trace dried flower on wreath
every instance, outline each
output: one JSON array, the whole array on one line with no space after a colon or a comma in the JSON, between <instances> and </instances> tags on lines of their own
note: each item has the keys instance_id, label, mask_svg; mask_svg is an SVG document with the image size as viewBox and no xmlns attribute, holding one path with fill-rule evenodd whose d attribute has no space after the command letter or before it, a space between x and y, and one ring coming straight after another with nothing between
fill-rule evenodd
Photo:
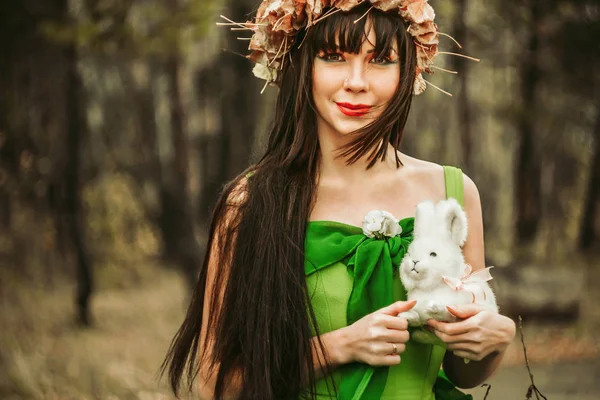
<instances>
[{"instance_id":1,"label":"dried flower on wreath","mask_svg":"<svg viewBox=\"0 0 600 400\"><path fill-rule=\"evenodd\" d=\"M416 47L417 65L413 92L418 95L429 85L449 94L424 80L422 73L433 74L433 61L439 53L438 48L440 32L434 22L435 12L427 0L263 0L253 21L237 23L224 17L228 22L220 25L228 25L237 30L244 29L252 32L249 47L250 53L247 57L257 64L253 70L255 75L270 84L278 85L287 54L295 43L298 32L303 29L307 29L336 12L348 11L365 2L370 2L372 7L386 12L397 9L399 14L408 24L408 32L413 38ZM461 56L455 53L442 53Z\"/></svg>"}]
</instances>

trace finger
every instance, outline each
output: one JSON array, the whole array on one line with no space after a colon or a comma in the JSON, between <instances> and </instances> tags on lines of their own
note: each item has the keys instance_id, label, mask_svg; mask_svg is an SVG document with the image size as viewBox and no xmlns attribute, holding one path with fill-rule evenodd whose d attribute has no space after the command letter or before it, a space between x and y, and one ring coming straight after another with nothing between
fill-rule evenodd
<instances>
[{"instance_id":1,"label":"finger","mask_svg":"<svg viewBox=\"0 0 600 400\"><path fill-rule=\"evenodd\" d=\"M449 335L439 331L434 330L433 333L445 343L449 344L458 343L468 343L475 344L480 343L469 338L468 334L456 335Z\"/></svg>"},{"instance_id":2,"label":"finger","mask_svg":"<svg viewBox=\"0 0 600 400\"><path fill-rule=\"evenodd\" d=\"M479 355L468 351L463 351L457 350L459 351L454 351L453 354L457 357L466 359L474 361L478 361L482 359Z\"/></svg>"},{"instance_id":3,"label":"finger","mask_svg":"<svg viewBox=\"0 0 600 400\"><path fill-rule=\"evenodd\" d=\"M427 321L428 325L432 327L436 330L445 334L450 335L459 335L467 333L472 329L472 324L468 320L464 321L456 322L442 322L431 319Z\"/></svg>"},{"instance_id":4,"label":"finger","mask_svg":"<svg viewBox=\"0 0 600 400\"><path fill-rule=\"evenodd\" d=\"M408 323L405 318L383 314L381 317L381 322L386 328L396 330L408 330Z\"/></svg>"},{"instance_id":5,"label":"finger","mask_svg":"<svg viewBox=\"0 0 600 400\"><path fill-rule=\"evenodd\" d=\"M381 343L376 346L373 346L373 351L377 354L386 356L390 354L395 355L403 354L406 350L406 345L403 343L399 343L390 342L388 343Z\"/></svg>"},{"instance_id":6,"label":"finger","mask_svg":"<svg viewBox=\"0 0 600 400\"><path fill-rule=\"evenodd\" d=\"M410 339L410 335L408 331L406 330L389 330L383 334L380 339L390 343L406 343Z\"/></svg>"},{"instance_id":7,"label":"finger","mask_svg":"<svg viewBox=\"0 0 600 400\"><path fill-rule=\"evenodd\" d=\"M467 351L473 353L479 353L481 349L481 348L478 343L467 341L463 341L459 342L456 342L448 344L447 349L453 351Z\"/></svg>"},{"instance_id":8,"label":"finger","mask_svg":"<svg viewBox=\"0 0 600 400\"><path fill-rule=\"evenodd\" d=\"M393 348L391 354L395 354L397 355L402 354L406 349L406 345L403 343L399 342L397 343L391 343L391 344Z\"/></svg>"},{"instance_id":9,"label":"finger","mask_svg":"<svg viewBox=\"0 0 600 400\"><path fill-rule=\"evenodd\" d=\"M377 359L377 364L375 365L382 366L391 366L400 364L401 360L401 356L399 355L390 354L381 357Z\"/></svg>"},{"instance_id":10,"label":"finger","mask_svg":"<svg viewBox=\"0 0 600 400\"><path fill-rule=\"evenodd\" d=\"M372 344L370 348L370 352L372 356L376 357L390 355L398 355L404 352L406 348L404 344L400 343L388 342L379 342L381 343Z\"/></svg>"},{"instance_id":11,"label":"finger","mask_svg":"<svg viewBox=\"0 0 600 400\"><path fill-rule=\"evenodd\" d=\"M417 300L413 300L409 301L398 301L378 311L389 315L397 316L400 312L404 312L409 310L415 306Z\"/></svg>"},{"instance_id":12,"label":"finger","mask_svg":"<svg viewBox=\"0 0 600 400\"><path fill-rule=\"evenodd\" d=\"M466 319L481 312L483 309L479 304L472 304L449 306L446 307L450 313L461 319Z\"/></svg>"}]
</instances>

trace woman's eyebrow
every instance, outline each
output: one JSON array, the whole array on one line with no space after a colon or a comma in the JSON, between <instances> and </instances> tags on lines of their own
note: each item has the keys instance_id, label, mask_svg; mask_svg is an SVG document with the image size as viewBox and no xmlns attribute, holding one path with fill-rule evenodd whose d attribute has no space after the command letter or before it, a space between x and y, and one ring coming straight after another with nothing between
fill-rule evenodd
<instances>
[{"instance_id":1,"label":"woman's eyebrow","mask_svg":"<svg viewBox=\"0 0 600 400\"><path fill-rule=\"evenodd\" d=\"M366 51L367 54L374 53L375 53L375 48L373 48L371 49ZM398 54L396 49L392 48L391 50L390 48L390 53L393 53Z\"/></svg>"}]
</instances>

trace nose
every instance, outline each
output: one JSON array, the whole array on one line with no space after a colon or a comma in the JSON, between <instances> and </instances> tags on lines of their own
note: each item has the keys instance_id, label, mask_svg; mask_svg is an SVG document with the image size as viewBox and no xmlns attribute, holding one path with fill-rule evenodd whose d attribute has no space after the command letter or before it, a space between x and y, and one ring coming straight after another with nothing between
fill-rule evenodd
<instances>
[{"instance_id":1,"label":"nose","mask_svg":"<svg viewBox=\"0 0 600 400\"><path fill-rule=\"evenodd\" d=\"M418 261L413 260L413 263L415 267L416 265L419 261L417 260Z\"/></svg>"},{"instance_id":2,"label":"nose","mask_svg":"<svg viewBox=\"0 0 600 400\"><path fill-rule=\"evenodd\" d=\"M344 80L344 88L346 91L359 93L360 92L367 91L369 88L368 82L366 78L366 70L365 65L361 62L355 62L350 64L348 73L348 77Z\"/></svg>"}]
</instances>

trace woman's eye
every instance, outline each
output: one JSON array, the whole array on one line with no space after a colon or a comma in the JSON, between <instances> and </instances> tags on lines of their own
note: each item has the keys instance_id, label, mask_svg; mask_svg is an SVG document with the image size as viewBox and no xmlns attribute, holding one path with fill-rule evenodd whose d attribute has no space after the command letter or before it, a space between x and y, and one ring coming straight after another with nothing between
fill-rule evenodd
<instances>
[{"instance_id":1,"label":"woman's eye","mask_svg":"<svg viewBox=\"0 0 600 400\"><path fill-rule=\"evenodd\" d=\"M435 257L438 255L434 252L431 252L430 255L431 257Z\"/></svg>"},{"instance_id":2,"label":"woman's eye","mask_svg":"<svg viewBox=\"0 0 600 400\"><path fill-rule=\"evenodd\" d=\"M320 58L324 60L324 61L337 62L342 61L344 60L342 55L338 53L330 53L328 54L322 54L318 56Z\"/></svg>"},{"instance_id":3,"label":"woman's eye","mask_svg":"<svg viewBox=\"0 0 600 400\"><path fill-rule=\"evenodd\" d=\"M378 57L374 57L371 59L371 63L376 64L383 65L395 63L395 61L392 61L390 58L386 57L380 56Z\"/></svg>"}]
</instances>

